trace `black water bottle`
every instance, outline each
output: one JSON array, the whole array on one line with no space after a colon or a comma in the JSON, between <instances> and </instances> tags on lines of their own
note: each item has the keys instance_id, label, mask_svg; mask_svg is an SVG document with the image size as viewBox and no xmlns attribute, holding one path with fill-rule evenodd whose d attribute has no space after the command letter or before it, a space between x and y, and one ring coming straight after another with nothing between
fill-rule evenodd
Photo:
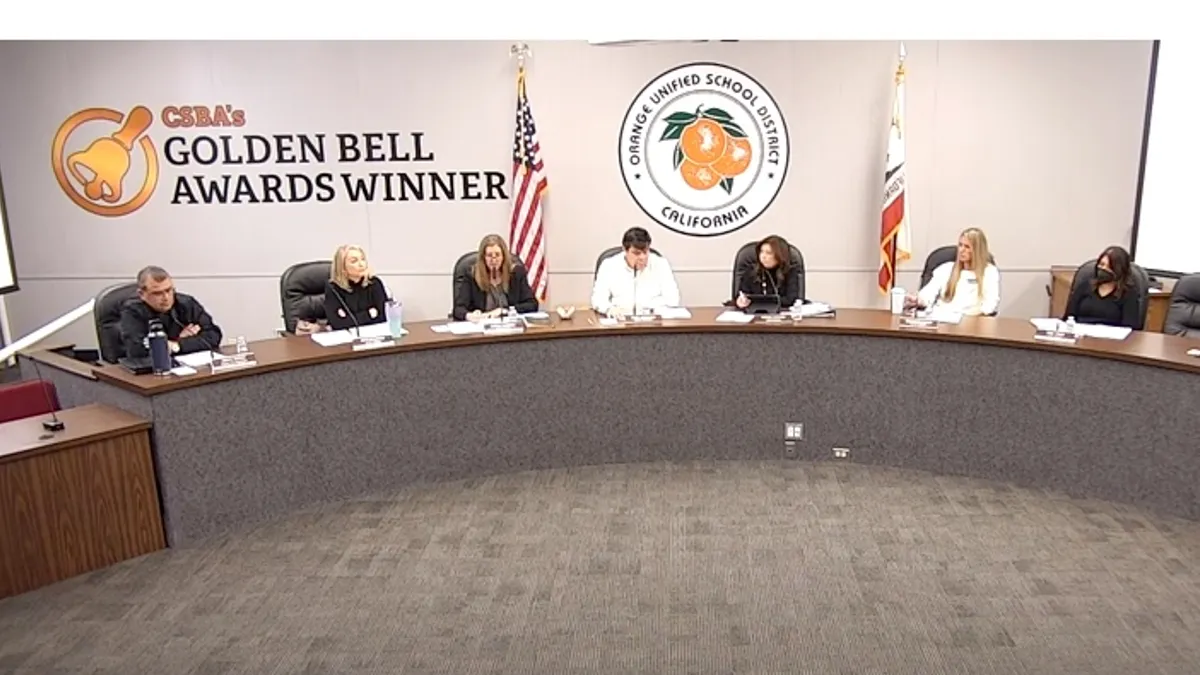
<instances>
[{"instance_id":1,"label":"black water bottle","mask_svg":"<svg viewBox=\"0 0 1200 675\"><path fill-rule=\"evenodd\" d=\"M161 321L153 320L149 325L148 340L153 372L157 375L163 375L171 370L171 361L167 336Z\"/></svg>"}]
</instances>

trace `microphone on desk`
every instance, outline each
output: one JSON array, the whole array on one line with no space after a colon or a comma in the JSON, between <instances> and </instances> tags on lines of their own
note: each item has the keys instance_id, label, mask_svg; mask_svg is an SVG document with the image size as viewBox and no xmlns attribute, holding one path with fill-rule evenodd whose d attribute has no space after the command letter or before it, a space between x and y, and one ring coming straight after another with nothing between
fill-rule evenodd
<instances>
[{"instance_id":1,"label":"microphone on desk","mask_svg":"<svg viewBox=\"0 0 1200 675\"><path fill-rule=\"evenodd\" d=\"M345 302L340 293L336 288L331 288L336 298L341 306L354 323L356 337L361 337L360 326L354 314ZM331 286L335 286L332 283Z\"/></svg>"},{"instance_id":2,"label":"microphone on desk","mask_svg":"<svg viewBox=\"0 0 1200 675\"><path fill-rule=\"evenodd\" d=\"M33 364L35 372L37 376L39 385L46 400L51 416L51 420L43 420L42 425L45 430L51 432L57 432L65 429L65 424L57 417L56 410L56 406L47 389L47 384L41 375L37 360L30 357L29 361Z\"/></svg>"}]
</instances>

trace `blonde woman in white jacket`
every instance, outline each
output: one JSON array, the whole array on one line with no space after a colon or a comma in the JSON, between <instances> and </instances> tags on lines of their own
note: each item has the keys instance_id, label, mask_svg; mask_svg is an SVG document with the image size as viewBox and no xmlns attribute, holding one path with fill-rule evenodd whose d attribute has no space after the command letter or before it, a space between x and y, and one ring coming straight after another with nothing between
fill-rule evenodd
<instances>
[{"instance_id":1,"label":"blonde woman in white jacket","mask_svg":"<svg viewBox=\"0 0 1200 675\"><path fill-rule=\"evenodd\" d=\"M936 306L969 315L994 315L998 310L1000 299L1000 272L992 260L985 233L981 229L972 227L963 231L958 240L956 260L941 265L934 270L930 281L914 295L907 295L905 302L906 308L927 308Z\"/></svg>"}]
</instances>

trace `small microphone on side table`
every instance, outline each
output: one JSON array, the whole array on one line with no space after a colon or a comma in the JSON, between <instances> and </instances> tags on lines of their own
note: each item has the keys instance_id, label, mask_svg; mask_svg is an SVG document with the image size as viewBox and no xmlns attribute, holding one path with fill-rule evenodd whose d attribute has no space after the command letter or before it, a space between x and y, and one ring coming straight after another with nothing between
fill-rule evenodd
<instances>
[{"instance_id":1,"label":"small microphone on side table","mask_svg":"<svg viewBox=\"0 0 1200 675\"><path fill-rule=\"evenodd\" d=\"M37 360L33 358L28 359L33 365L38 378L38 382L45 398L51 415L51 419L41 421L42 425L45 430L51 432L57 432L65 429L65 424L57 417L56 410L56 406L49 393L46 387L46 383L41 375Z\"/></svg>"}]
</instances>

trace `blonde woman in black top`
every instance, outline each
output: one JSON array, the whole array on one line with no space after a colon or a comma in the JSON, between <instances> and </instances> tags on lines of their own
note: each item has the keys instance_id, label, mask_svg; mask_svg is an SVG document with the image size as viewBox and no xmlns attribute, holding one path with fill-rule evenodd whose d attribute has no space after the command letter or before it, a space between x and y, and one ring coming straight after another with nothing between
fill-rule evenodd
<instances>
[{"instance_id":1,"label":"blonde woman in black top","mask_svg":"<svg viewBox=\"0 0 1200 675\"><path fill-rule=\"evenodd\" d=\"M383 281L374 275L368 264L364 249L356 244L340 245L334 255L331 267L331 277L325 288L324 308L330 328L336 330L358 327L386 321L385 308L389 295Z\"/></svg>"}]
</instances>

